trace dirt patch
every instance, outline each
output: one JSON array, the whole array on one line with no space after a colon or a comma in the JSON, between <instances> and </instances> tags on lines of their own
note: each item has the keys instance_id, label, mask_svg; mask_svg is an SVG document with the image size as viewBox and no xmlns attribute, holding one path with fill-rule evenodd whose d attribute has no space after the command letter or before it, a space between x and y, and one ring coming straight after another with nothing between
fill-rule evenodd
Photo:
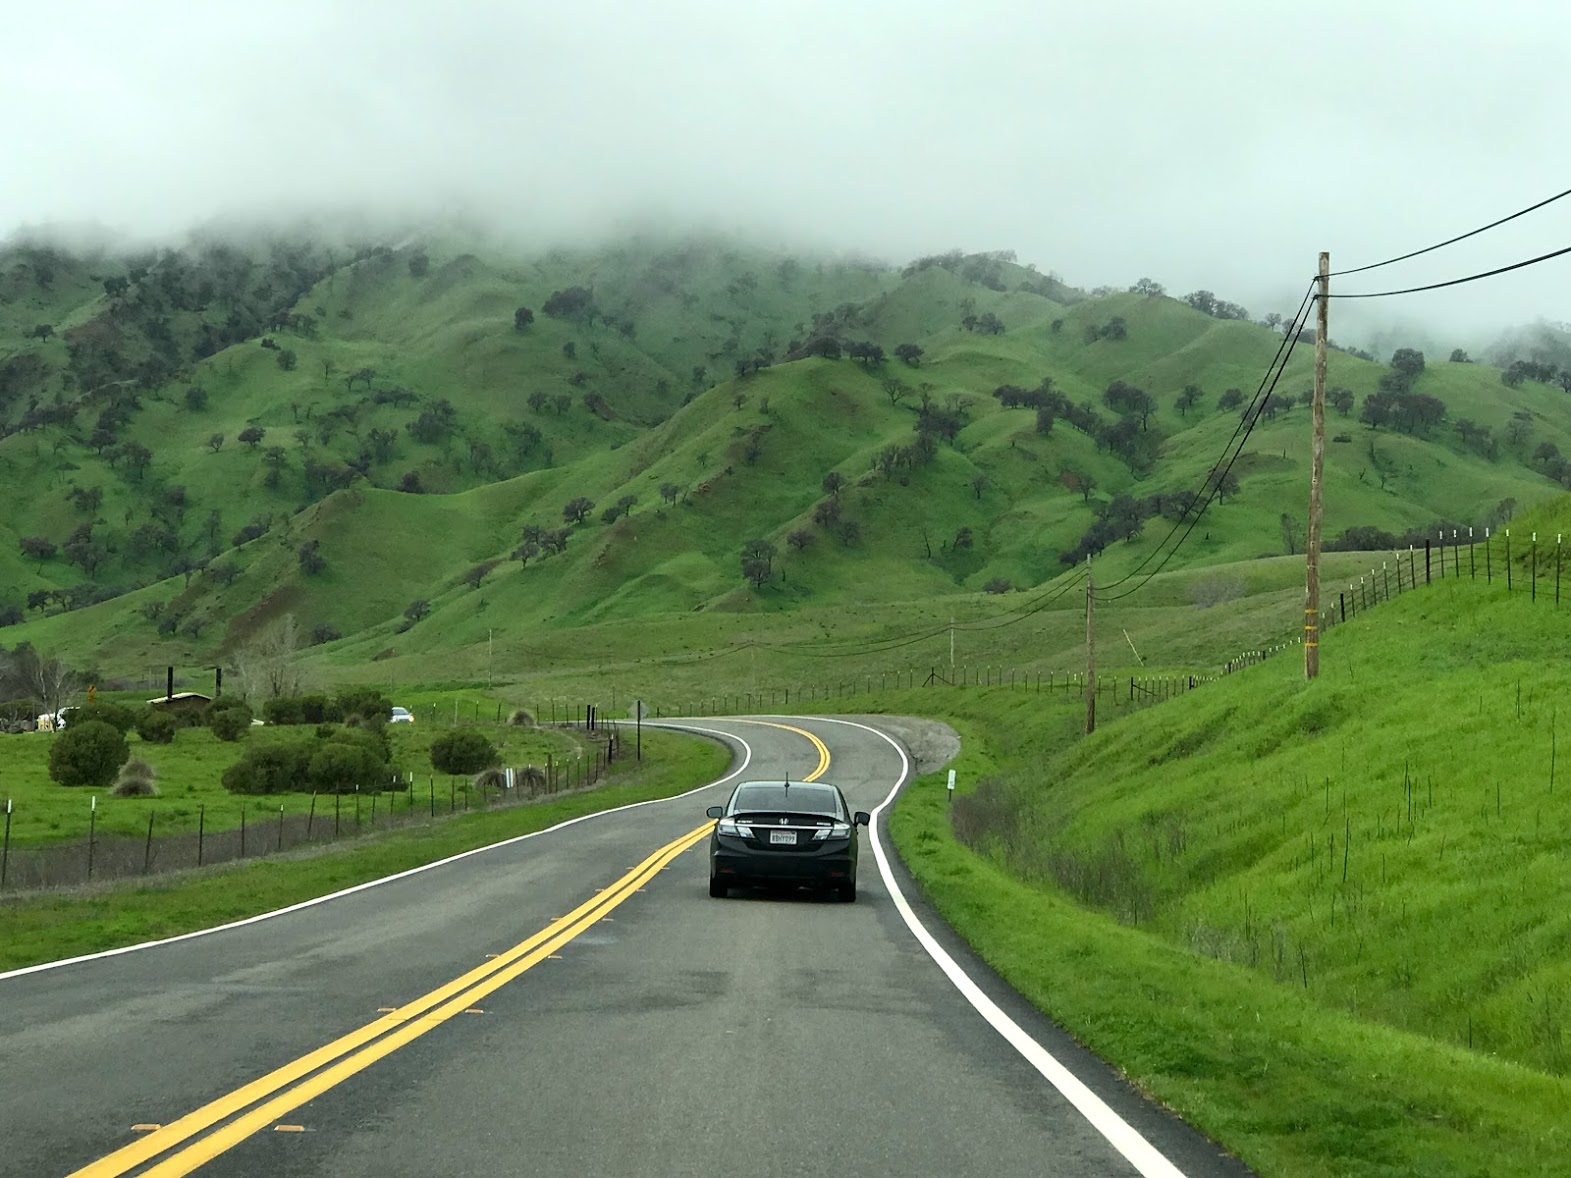
<instances>
[{"instance_id":1,"label":"dirt patch","mask_svg":"<svg viewBox=\"0 0 1571 1178\"><path fill-rule=\"evenodd\" d=\"M914 761L915 774L926 774L943 767L955 758L961 750L960 736L946 724L924 718L880 715L846 717L882 730L901 742Z\"/></svg>"}]
</instances>

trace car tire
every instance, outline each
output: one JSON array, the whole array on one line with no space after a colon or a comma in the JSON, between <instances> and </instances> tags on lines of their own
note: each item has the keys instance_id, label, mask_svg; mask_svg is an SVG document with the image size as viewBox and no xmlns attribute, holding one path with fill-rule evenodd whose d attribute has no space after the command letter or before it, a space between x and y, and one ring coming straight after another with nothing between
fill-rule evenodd
<instances>
[{"instance_id":1,"label":"car tire","mask_svg":"<svg viewBox=\"0 0 1571 1178\"><path fill-rule=\"evenodd\" d=\"M709 895L713 898L727 898L730 889L728 885L720 881L717 877L711 876L709 884Z\"/></svg>"},{"instance_id":2,"label":"car tire","mask_svg":"<svg viewBox=\"0 0 1571 1178\"><path fill-rule=\"evenodd\" d=\"M841 901L845 903L854 903L857 898L857 889L855 879L849 881L838 885L838 894Z\"/></svg>"}]
</instances>

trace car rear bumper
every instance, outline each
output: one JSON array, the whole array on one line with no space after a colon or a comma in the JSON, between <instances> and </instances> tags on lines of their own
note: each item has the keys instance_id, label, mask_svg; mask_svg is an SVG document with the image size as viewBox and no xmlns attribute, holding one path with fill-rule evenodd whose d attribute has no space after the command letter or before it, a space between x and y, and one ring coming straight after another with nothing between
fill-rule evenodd
<instances>
[{"instance_id":1,"label":"car rear bumper","mask_svg":"<svg viewBox=\"0 0 1571 1178\"><path fill-rule=\"evenodd\" d=\"M770 851L745 847L713 845L711 849L711 874L717 879L742 885L751 882L810 883L837 883L856 879L856 854L846 847L816 851Z\"/></svg>"}]
</instances>

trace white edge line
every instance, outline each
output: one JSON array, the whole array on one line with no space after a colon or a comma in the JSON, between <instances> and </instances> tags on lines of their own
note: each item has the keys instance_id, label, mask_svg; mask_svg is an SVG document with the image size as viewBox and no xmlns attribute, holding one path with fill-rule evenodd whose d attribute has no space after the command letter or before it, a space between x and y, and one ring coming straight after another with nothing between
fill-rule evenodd
<instances>
[{"instance_id":1,"label":"white edge line","mask_svg":"<svg viewBox=\"0 0 1571 1178\"><path fill-rule=\"evenodd\" d=\"M736 741L743 749L743 762L722 777L680 794L628 804L575 817L547 828L469 850L435 861L268 912L244 918L221 925L160 939L20 968L0 973L0 981L84 962L111 957L170 944L250 925L305 909L456 862L469 857L556 832L579 823L632 809L679 800L728 781L742 773L752 761L752 748L743 738L718 730L681 725L681 730L723 737Z\"/></svg>"},{"instance_id":2,"label":"white edge line","mask_svg":"<svg viewBox=\"0 0 1571 1178\"><path fill-rule=\"evenodd\" d=\"M873 852L881 875L896 908L910 931L959 992L1019 1054L1074 1106L1144 1178L1184 1178L1180 1170L988 997L926 929L903 895L891 871L877 830L878 817L893 804L912 769L905 750L889 735L869 725L827 716L817 716L813 719L855 727L877 735L890 744L901 758L902 772L893 789L872 813L871 836Z\"/></svg>"}]
</instances>

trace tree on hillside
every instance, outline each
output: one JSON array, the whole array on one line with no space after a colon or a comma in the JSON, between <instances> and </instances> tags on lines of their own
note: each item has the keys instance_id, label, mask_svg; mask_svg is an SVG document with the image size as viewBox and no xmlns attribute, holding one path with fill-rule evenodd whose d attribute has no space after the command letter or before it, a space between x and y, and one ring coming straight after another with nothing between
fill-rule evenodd
<instances>
[{"instance_id":1,"label":"tree on hillside","mask_svg":"<svg viewBox=\"0 0 1571 1178\"><path fill-rule=\"evenodd\" d=\"M1243 394L1241 390L1236 388L1229 388L1220 396L1217 406L1220 411L1228 411L1235 408L1243 402Z\"/></svg>"},{"instance_id":2,"label":"tree on hillside","mask_svg":"<svg viewBox=\"0 0 1571 1178\"><path fill-rule=\"evenodd\" d=\"M100 485L87 488L79 487L72 487L68 493L68 497L78 510L90 515L96 514L102 504L103 496L103 489Z\"/></svg>"},{"instance_id":3,"label":"tree on hillside","mask_svg":"<svg viewBox=\"0 0 1571 1178\"><path fill-rule=\"evenodd\" d=\"M419 278L425 277L429 271L430 263L429 258L423 250L417 250L409 256L407 262L408 272L412 277Z\"/></svg>"},{"instance_id":4,"label":"tree on hillside","mask_svg":"<svg viewBox=\"0 0 1571 1178\"><path fill-rule=\"evenodd\" d=\"M1422 352L1412 348L1400 348L1393 353L1390 364L1391 369L1407 377L1409 382L1423 372L1425 365L1425 358Z\"/></svg>"},{"instance_id":5,"label":"tree on hillside","mask_svg":"<svg viewBox=\"0 0 1571 1178\"><path fill-rule=\"evenodd\" d=\"M562 510L563 519L574 524L582 523L595 506L594 501L586 497L580 496L567 501Z\"/></svg>"},{"instance_id":6,"label":"tree on hillside","mask_svg":"<svg viewBox=\"0 0 1571 1178\"><path fill-rule=\"evenodd\" d=\"M557 394L552 399L552 406L555 412L560 416L564 416L570 410L572 403L572 397L568 394Z\"/></svg>"},{"instance_id":7,"label":"tree on hillside","mask_svg":"<svg viewBox=\"0 0 1571 1178\"><path fill-rule=\"evenodd\" d=\"M1214 491L1219 503L1224 503L1228 497L1237 495L1241 488L1238 476L1230 471L1220 468L1215 468L1209 472L1206 482L1206 488L1208 492Z\"/></svg>"},{"instance_id":8,"label":"tree on hillside","mask_svg":"<svg viewBox=\"0 0 1571 1178\"><path fill-rule=\"evenodd\" d=\"M920 346L913 343L901 343L894 348L894 355L903 362L911 366L919 366L921 357L925 352Z\"/></svg>"},{"instance_id":9,"label":"tree on hillside","mask_svg":"<svg viewBox=\"0 0 1571 1178\"><path fill-rule=\"evenodd\" d=\"M670 505L674 505L678 497L681 493L681 487L673 482L663 482L659 488L659 492L663 501Z\"/></svg>"},{"instance_id":10,"label":"tree on hillside","mask_svg":"<svg viewBox=\"0 0 1571 1178\"><path fill-rule=\"evenodd\" d=\"M221 433L215 433L210 435L207 441L208 446L212 452L217 453L221 448L225 440L225 435Z\"/></svg>"},{"instance_id":11,"label":"tree on hillside","mask_svg":"<svg viewBox=\"0 0 1571 1178\"><path fill-rule=\"evenodd\" d=\"M979 332L992 335L1001 334L1005 331L1005 325L994 312L986 312L976 319L975 329Z\"/></svg>"},{"instance_id":12,"label":"tree on hillside","mask_svg":"<svg viewBox=\"0 0 1571 1178\"><path fill-rule=\"evenodd\" d=\"M523 332L534 322L535 316L533 309L527 306L519 306L514 312L514 331Z\"/></svg>"},{"instance_id":13,"label":"tree on hillside","mask_svg":"<svg viewBox=\"0 0 1571 1178\"><path fill-rule=\"evenodd\" d=\"M1516 410L1507 425L1507 442L1511 447L1519 452L1525 449L1533 435L1533 420L1531 412L1526 410Z\"/></svg>"},{"instance_id":14,"label":"tree on hillside","mask_svg":"<svg viewBox=\"0 0 1571 1178\"><path fill-rule=\"evenodd\" d=\"M815 538L814 533L807 529L795 529L788 534L787 539L788 545L799 552L812 544Z\"/></svg>"},{"instance_id":15,"label":"tree on hillside","mask_svg":"<svg viewBox=\"0 0 1571 1178\"><path fill-rule=\"evenodd\" d=\"M974 493L974 497L979 500L988 486L990 481L987 475L979 471L972 476L969 483Z\"/></svg>"},{"instance_id":16,"label":"tree on hillside","mask_svg":"<svg viewBox=\"0 0 1571 1178\"><path fill-rule=\"evenodd\" d=\"M833 497L837 497L846 483L845 476L838 472L832 470L824 476L821 485L823 491Z\"/></svg>"},{"instance_id":17,"label":"tree on hillside","mask_svg":"<svg viewBox=\"0 0 1571 1178\"><path fill-rule=\"evenodd\" d=\"M1204 314L1215 315L1217 299L1213 292L1203 289L1190 292L1184 296L1184 301L1193 308Z\"/></svg>"},{"instance_id":18,"label":"tree on hillside","mask_svg":"<svg viewBox=\"0 0 1571 1178\"><path fill-rule=\"evenodd\" d=\"M375 369L368 367L362 367L345 377L346 389L352 391L356 381L363 382L368 391L377 374Z\"/></svg>"},{"instance_id":19,"label":"tree on hillside","mask_svg":"<svg viewBox=\"0 0 1571 1178\"><path fill-rule=\"evenodd\" d=\"M19 547L23 555L37 561L41 564L45 561L53 558L57 552L57 545L44 536L23 537L19 542Z\"/></svg>"},{"instance_id":20,"label":"tree on hillside","mask_svg":"<svg viewBox=\"0 0 1571 1178\"><path fill-rule=\"evenodd\" d=\"M543 305L543 311L547 316L588 324L600 313L590 288L575 286L553 292Z\"/></svg>"},{"instance_id":21,"label":"tree on hillside","mask_svg":"<svg viewBox=\"0 0 1571 1178\"><path fill-rule=\"evenodd\" d=\"M1472 363L1471 359L1466 351L1460 348L1456 348L1450 353L1449 362L1454 363Z\"/></svg>"},{"instance_id":22,"label":"tree on hillside","mask_svg":"<svg viewBox=\"0 0 1571 1178\"><path fill-rule=\"evenodd\" d=\"M1281 535L1287 555L1292 556L1298 554L1303 541L1304 527L1302 521L1292 514L1283 512L1280 516L1279 523Z\"/></svg>"},{"instance_id":23,"label":"tree on hillside","mask_svg":"<svg viewBox=\"0 0 1571 1178\"><path fill-rule=\"evenodd\" d=\"M1355 402L1355 396L1352 390L1340 386L1330 388L1326 394L1326 400L1340 415L1346 417L1351 411Z\"/></svg>"},{"instance_id":24,"label":"tree on hillside","mask_svg":"<svg viewBox=\"0 0 1571 1178\"><path fill-rule=\"evenodd\" d=\"M882 380L882 388L885 394L889 399L892 407L898 406L899 402L909 395L912 391L908 385L896 378L891 377Z\"/></svg>"},{"instance_id":25,"label":"tree on hillside","mask_svg":"<svg viewBox=\"0 0 1571 1178\"><path fill-rule=\"evenodd\" d=\"M409 603L403 614L408 624L413 625L428 616L431 611L431 606L428 600L423 598L417 598Z\"/></svg>"},{"instance_id":26,"label":"tree on hillside","mask_svg":"<svg viewBox=\"0 0 1571 1178\"><path fill-rule=\"evenodd\" d=\"M1197 405L1203 398L1204 394L1200 386L1188 383L1178 395L1175 401L1175 406L1182 416L1186 416L1188 409Z\"/></svg>"},{"instance_id":27,"label":"tree on hillside","mask_svg":"<svg viewBox=\"0 0 1571 1178\"><path fill-rule=\"evenodd\" d=\"M1122 416L1139 416L1142 430L1147 427L1149 416L1155 407L1154 399L1145 391L1120 380L1114 380L1103 393L1103 403Z\"/></svg>"},{"instance_id":28,"label":"tree on hillside","mask_svg":"<svg viewBox=\"0 0 1571 1178\"><path fill-rule=\"evenodd\" d=\"M202 412L207 408L209 401L209 395L206 389L200 386L193 385L187 388L184 393L184 401L187 409L192 412Z\"/></svg>"},{"instance_id":29,"label":"tree on hillside","mask_svg":"<svg viewBox=\"0 0 1571 1178\"><path fill-rule=\"evenodd\" d=\"M1273 312L1267 314L1264 318L1263 322L1265 326L1274 331L1280 328L1283 322L1283 316L1279 313Z\"/></svg>"},{"instance_id":30,"label":"tree on hillside","mask_svg":"<svg viewBox=\"0 0 1571 1178\"><path fill-rule=\"evenodd\" d=\"M297 551L298 564L301 570L308 575L314 575L324 570L326 566L325 558L320 554L320 540L312 539L302 544Z\"/></svg>"},{"instance_id":31,"label":"tree on hillside","mask_svg":"<svg viewBox=\"0 0 1571 1178\"><path fill-rule=\"evenodd\" d=\"M266 428L258 426L249 426L237 435L237 439L253 451L266 435Z\"/></svg>"},{"instance_id":32,"label":"tree on hillside","mask_svg":"<svg viewBox=\"0 0 1571 1178\"><path fill-rule=\"evenodd\" d=\"M1158 297L1165 294L1165 289L1163 285L1149 278L1143 277L1130 289L1134 292L1150 297Z\"/></svg>"},{"instance_id":33,"label":"tree on hillside","mask_svg":"<svg viewBox=\"0 0 1571 1178\"><path fill-rule=\"evenodd\" d=\"M743 576L753 584L755 588L760 588L772 576L772 562L777 550L771 542L761 539L752 539L743 544L741 552L741 568Z\"/></svg>"}]
</instances>

